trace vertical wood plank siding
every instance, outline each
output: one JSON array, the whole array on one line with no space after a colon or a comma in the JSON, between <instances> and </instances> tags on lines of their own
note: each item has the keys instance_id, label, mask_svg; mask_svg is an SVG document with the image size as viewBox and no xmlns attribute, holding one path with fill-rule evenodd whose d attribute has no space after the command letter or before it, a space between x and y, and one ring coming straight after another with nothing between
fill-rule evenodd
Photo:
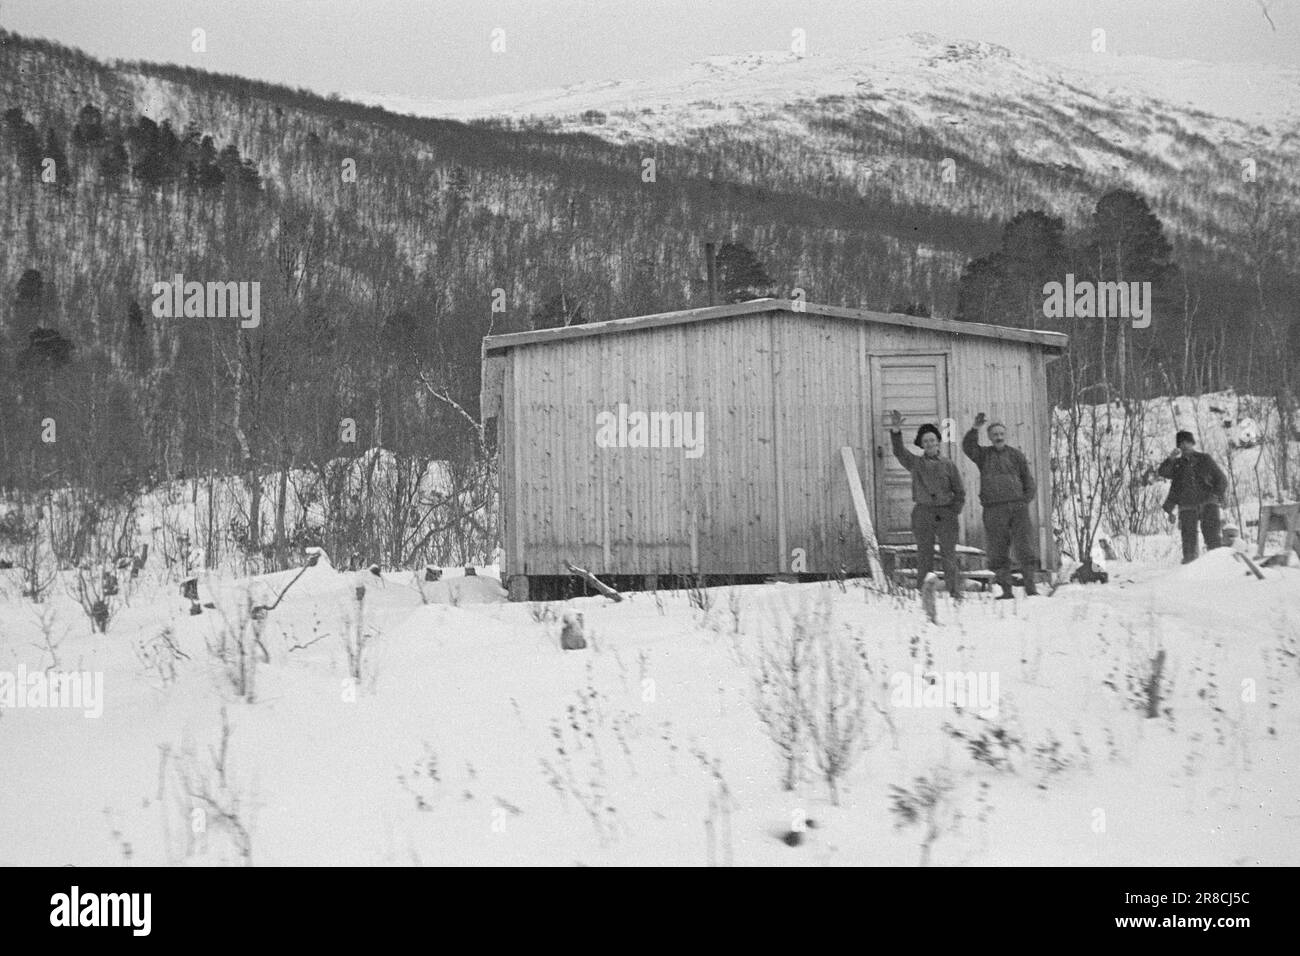
<instances>
[{"instance_id":1,"label":"vertical wood plank siding","mask_svg":"<svg viewBox=\"0 0 1300 956\"><path fill-rule=\"evenodd\" d=\"M809 573L866 566L838 450L846 444L855 448L873 511L879 435L888 410L871 408L871 357L903 353L947 355L948 406L958 441L979 410L1007 424L1010 442L1026 451L1040 484L1038 519L1050 514L1045 362L1034 344L780 311L519 346L506 351L498 440L502 458L503 536L506 574L562 575L565 560L605 573L778 573L791 571L791 551L803 550ZM617 413L620 402L631 412L704 414L704 454L691 459L684 448L601 448L596 443L598 413ZM970 493L963 518L964 542L984 546L976 471L955 443L945 449L961 466Z\"/></svg>"}]
</instances>

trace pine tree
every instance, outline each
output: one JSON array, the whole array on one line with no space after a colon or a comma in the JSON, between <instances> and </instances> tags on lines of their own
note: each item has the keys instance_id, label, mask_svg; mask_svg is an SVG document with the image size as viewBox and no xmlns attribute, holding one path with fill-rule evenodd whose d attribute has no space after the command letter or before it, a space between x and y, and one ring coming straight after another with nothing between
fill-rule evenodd
<instances>
[{"instance_id":1,"label":"pine tree","mask_svg":"<svg viewBox=\"0 0 1300 956\"><path fill-rule=\"evenodd\" d=\"M1027 210L1019 213L1004 226L999 250L970 261L964 269L960 280L957 316L959 320L1033 328L1042 327L1042 286L1049 281L1062 281L1068 260L1064 221L1039 210Z\"/></svg>"},{"instance_id":2,"label":"pine tree","mask_svg":"<svg viewBox=\"0 0 1300 956\"><path fill-rule=\"evenodd\" d=\"M99 174L105 185L111 190L119 188L125 176L129 171L130 161L121 135L113 138L104 151L99 162Z\"/></svg>"},{"instance_id":3,"label":"pine tree","mask_svg":"<svg viewBox=\"0 0 1300 956\"><path fill-rule=\"evenodd\" d=\"M21 108L13 107L5 112L4 117L6 129L14 147L15 155L20 171L29 182L39 177L44 156L39 134L33 124L26 120Z\"/></svg>"},{"instance_id":4,"label":"pine tree","mask_svg":"<svg viewBox=\"0 0 1300 956\"><path fill-rule=\"evenodd\" d=\"M1152 282L1153 297L1162 291L1166 283L1177 271L1171 259L1172 247L1163 234L1163 226L1144 198L1132 190L1116 189L1104 194L1095 207L1090 230L1087 262L1097 282ZM1128 394L1131 361L1129 339L1137 334L1126 320L1116 324L1114 365L1119 393L1122 397ZM1108 323L1102 326L1103 381L1109 380L1107 342L1110 337Z\"/></svg>"},{"instance_id":5,"label":"pine tree","mask_svg":"<svg viewBox=\"0 0 1300 956\"><path fill-rule=\"evenodd\" d=\"M95 106L88 104L81 109L77 123L73 127L71 139L72 144L80 148L92 148L100 146L104 141L105 137L102 112Z\"/></svg>"},{"instance_id":6,"label":"pine tree","mask_svg":"<svg viewBox=\"0 0 1300 956\"><path fill-rule=\"evenodd\" d=\"M736 303L771 295L774 284L762 264L752 250L742 244L727 242L722 244L716 256L716 265L720 295L724 303Z\"/></svg>"}]
</instances>

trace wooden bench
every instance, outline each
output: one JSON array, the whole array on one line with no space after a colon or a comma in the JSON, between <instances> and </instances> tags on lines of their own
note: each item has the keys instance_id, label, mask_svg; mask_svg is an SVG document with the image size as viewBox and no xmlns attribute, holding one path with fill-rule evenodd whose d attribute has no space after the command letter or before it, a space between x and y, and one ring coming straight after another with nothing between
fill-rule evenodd
<instances>
[{"instance_id":1,"label":"wooden bench","mask_svg":"<svg viewBox=\"0 0 1300 956\"><path fill-rule=\"evenodd\" d=\"M897 583L902 584L905 579L914 586L916 574L917 547L913 545L880 545L880 552L886 573ZM964 578L977 582L981 589L987 590L993 582L994 574L984 568L986 553L978 548L959 544L956 549L959 568ZM936 544L934 567L937 574L942 581L943 575L940 565L941 556Z\"/></svg>"},{"instance_id":2,"label":"wooden bench","mask_svg":"<svg viewBox=\"0 0 1300 956\"><path fill-rule=\"evenodd\" d=\"M995 580L995 572L987 570L960 571L963 582L973 582L980 591L989 591ZM915 586L915 579L918 573L915 568L898 568L893 573L893 578L896 583ZM937 568L934 572L940 581L945 580L945 573Z\"/></svg>"}]
</instances>

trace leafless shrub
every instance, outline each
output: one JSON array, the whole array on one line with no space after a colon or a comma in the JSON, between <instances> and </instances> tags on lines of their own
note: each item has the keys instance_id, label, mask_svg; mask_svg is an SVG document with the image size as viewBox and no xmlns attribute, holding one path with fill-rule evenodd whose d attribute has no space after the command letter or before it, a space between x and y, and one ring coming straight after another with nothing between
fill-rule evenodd
<instances>
[{"instance_id":1,"label":"leafless shrub","mask_svg":"<svg viewBox=\"0 0 1300 956\"><path fill-rule=\"evenodd\" d=\"M54 639L55 624L57 617L56 611L47 604L37 604L35 611L36 620L42 636L42 643L34 646L50 655L51 663L46 669L58 669L60 665L58 654L58 648L67 635L67 628L58 639Z\"/></svg>"},{"instance_id":2,"label":"leafless shrub","mask_svg":"<svg viewBox=\"0 0 1300 956\"><path fill-rule=\"evenodd\" d=\"M410 771L398 774L399 785L412 796L417 811L432 811L442 786L439 759L436 751L427 741L422 742L423 752L421 758L415 761Z\"/></svg>"},{"instance_id":3,"label":"leafless shrub","mask_svg":"<svg viewBox=\"0 0 1300 956\"><path fill-rule=\"evenodd\" d=\"M1033 746L1030 752L1030 762L1039 772L1040 776L1036 786L1045 791L1051 778L1079 765L1086 763L1087 757L1086 747L1078 754L1069 752L1062 741L1049 728L1046 738L1040 743ZM1078 739L1076 733L1076 741L1082 747L1082 741Z\"/></svg>"},{"instance_id":4,"label":"leafless shrub","mask_svg":"<svg viewBox=\"0 0 1300 956\"><path fill-rule=\"evenodd\" d=\"M1127 658L1114 660L1103 682L1105 686L1123 697L1128 705L1138 710L1148 719L1163 716L1173 720L1172 706L1168 702L1172 693L1172 679L1166 667L1166 650L1161 647L1151 647L1148 652L1136 651L1137 639L1135 625L1130 621L1125 621L1123 625L1129 635L1129 654ZM1154 633L1154 618L1147 623L1146 633Z\"/></svg>"},{"instance_id":5,"label":"leafless shrub","mask_svg":"<svg viewBox=\"0 0 1300 956\"><path fill-rule=\"evenodd\" d=\"M1139 401L1088 403L1083 397L1088 391L1071 378L1068 384L1071 402L1055 411L1052 417L1053 521L1066 551L1081 560L1088 558L1103 524L1119 535L1155 533L1159 528L1162 487L1156 483L1155 469L1148 462L1144 403ZM1130 550L1125 536L1124 549Z\"/></svg>"},{"instance_id":6,"label":"leafless shrub","mask_svg":"<svg viewBox=\"0 0 1300 956\"><path fill-rule=\"evenodd\" d=\"M753 692L752 701L756 713L776 747L784 765L782 788L788 791L795 789L801 775L806 751L805 710L803 699L813 637L808 628L806 617L796 617L787 625L778 624L774 633L763 636L751 674Z\"/></svg>"},{"instance_id":7,"label":"leafless shrub","mask_svg":"<svg viewBox=\"0 0 1300 956\"><path fill-rule=\"evenodd\" d=\"M733 866L733 838L731 816L736 804L729 787L721 771L721 759L711 758L701 749L693 749L693 754L712 778L713 787L710 793L708 815L705 820L707 866L719 866Z\"/></svg>"},{"instance_id":8,"label":"leafless shrub","mask_svg":"<svg viewBox=\"0 0 1300 956\"><path fill-rule=\"evenodd\" d=\"M74 595L92 626L92 632L106 633L108 625L118 608L117 588L115 579L109 579L113 572L79 568L76 573Z\"/></svg>"},{"instance_id":9,"label":"leafless shrub","mask_svg":"<svg viewBox=\"0 0 1300 956\"><path fill-rule=\"evenodd\" d=\"M41 603L46 592L57 576L56 562L47 545L47 532L41 528L41 518L48 510L38 506L19 515L12 538L15 543L15 565L20 572L23 596L29 598L35 603Z\"/></svg>"},{"instance_id":10,"label":"leafless shrub","mask_svg":"<svg viewBox=\"0 0 1300 956\"><path fill-rule=\"evenodd\" d=\"M1025 752L1022 736L1011 725L1010 720L1001 723L987 719L977 714L971 714L976 723L974 728L961 728L946 722L941 729L943 733L964 743L972 759L1000 772L1015 773L1015 768L1011 756L1013 751ZM958 714L963 713L959 707Z\"/></svg>"},{"instance_id":11,"label":"leafless shrub","mask_svg":"<svg viewBox=\"0 0 1300 956\"><path fill-rule=\"evenodd\" d=\"M269 654L262 639L262 631L265 620L265 609L254 602L250 591L245 587L233 601L216 602L217 624L204 636L209 654L219 665L223 674L236 694L251 704L255 700L258 661L269 662Z\"/></svg>"},{"instance_id":12,"label":"leafless shrub","mask_svg":"<svg viewBox=\"0 0 1300 956\"><path fill-rule=\"evenodd\" d=\"M895 829L921 824L923 831L921 847L920 866L925 867L929 864L932 846L944 830L955 822L956 811L951 796L955 785L946 769L938 768L928 777L920 776L915 778L911 789L891 785L891 810L896 818Z\"/></svg>"},{"instance_id":13,"label":"leafless shrub","mask_svg":"<svg viewBox=\"0 0 1300 956\"><path fill-rule=\"evenodd\" d=\"M695 575L689 580L687 592L689 606L702 612L706 615L712 609L714 598L712 592L704 584L704 578L700 575Z\"/></svg>"},{"instance_id":14,"label":"leafless shrub","mask_svg":"<svg viewBox=\"0 0 1300 956\"><path fill-rule=\"evenodd\" d=\"M177 645L172 629L169 625L150 637L139 638L133 645L137 659L146 670L156 676L163 686L170 686L175 680L177 675L178 661L190 659Z\"/></svg>"},{"instance_id":15,"label":"leafless shrub","mask_svg":"<svg viewBox=\"0 0 1300 956\"><path fill-rule=\"evenodd\" d=\"M541 764L548 783L563 798L572 797L584 811L595 830L601 845L606 847L618 834L616 811L609 799L608 771L598 742L605 724L602 696L594 688L592 665L589 660L587 670L587 686L577 692L578 703L568 705L563 719L556 719L551 722L551 735L555 745L555 761L543 757Z\"/></svg>"},{"instance_id":16,"label":"leafless shrub","mask_svg":"<svg viewBox=\"0 0 1300 956\"><path fill-rule=\"evenodd\" d=\"M355 687L361 687L363 681L372 682L374 674L367 669L367 650L378 636L378 632L375 628L366 626L364 622L365 599L366 589L364 585L358 584L355 589L353 607L350 613L345 612L341 623L340 632L347 660L348 674Z\"/></svg>"},{"instance_id":17,"label":"leafless shrub","mask_svg":"<svg viewBox=\"0 0 1300 956\"><path fill-rule=\"evenodd\" d=\"M221 711L221 730L217 745L208 747L206 754L200 756L188 747L175 759L174 768L179 787L178 806L188 834L185 855L190 856L200 849L207 853L210 830L224 834L243 865L252 866L252 798L233 780L230 770L230 746L232 731L227 710L224 706Z\"/></svg>"},{"instance_id":18,"label":"leafless shrub","mask_svg":"<svg viewBox=\"0 0 1300 956\"><path fill-rule=\"evenodd\" d=\"M833 804L839 805L839 784L867 743L867 725L871 702L870 676L861 658L858 646L846 629L833 627L830 592L823 592L817 610L806 608L801 612L804 619L803 627L813 635L801 698L812 754L828 786Z\"/></svg>"},{"instance_id":19,"label":"leafless shrub","mask_svg":"<svg viewBox=\"0 0 1300 956\"><path fill-rule=\"evenodd\" d=\"M838 805L840 782L867 743L868 714L873 707L871 673L856 639L845 629L834 627L830 590L822 592L815 606L807 603L786 621L779 621L773 633L764 637L752 667L753 706L784 762L783 787L790 791L797 785L807 754L811 755L828 786L833 802Z\"/></svg>"},{"instance_id":20,"label":"leafless shrub","mask_svg":"<svg viewBox=\"0 0 1300 956\"><path fill-rule=\"evenodd\" d=\"M741 630L743 607L743 598L739 590L733 586L728 590L728 603L727 607L731 623L731 634L736 635L740 634Z\"/></svg>"},{"instance_id":21,"label":"leafless shrub","mask_svg":"<svg viewBox=\"0 0 1300 956\"><path fill-rule=\"evenodd\" d=\"M531 620L535 623L542 624L550 624L557 622L557 617L553 607L550 603L544 602L530 602L529 607L529 612Z\"/></svg>"}]
</instances>

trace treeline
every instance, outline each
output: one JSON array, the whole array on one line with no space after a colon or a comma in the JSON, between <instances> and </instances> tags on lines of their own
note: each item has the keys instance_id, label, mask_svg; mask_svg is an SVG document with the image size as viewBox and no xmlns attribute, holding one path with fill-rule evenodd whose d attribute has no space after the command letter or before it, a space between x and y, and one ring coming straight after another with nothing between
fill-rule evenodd
<instances>
[{"instance_id":1,"label":"treeline","mask_svg":"<svg viewBox=\"0 0 1300 956\"><path fill-rule=\"evenodd\" d=\"M1040 210L1024 211L1007 222L997 249L966 264L959 283L958 319L1068 332L1072 341L1067 355L1051 369L1052 394L1057 403L1083 398L1090 402L1141 399L1164 394L1199 394L1244 382L1247 392L1276 395L1285 406L1294 407L1295 372L1300 356L1300 271L1282 252L1297 234L1262 185L1254 195L1258 215L1252 219L1243 243L1243 276L1206 275L1194 262L1180 261L1162 223L1144 197L1129 189L1114 189L1100 197L1083 227L1071 230L1062 219ZM1043 290L1051 283L1065 284L1068 276L1078 286L1103 283L1150 284L1144 316L1132 319L1050 315Z\"/></svg>"}]
</instances>

